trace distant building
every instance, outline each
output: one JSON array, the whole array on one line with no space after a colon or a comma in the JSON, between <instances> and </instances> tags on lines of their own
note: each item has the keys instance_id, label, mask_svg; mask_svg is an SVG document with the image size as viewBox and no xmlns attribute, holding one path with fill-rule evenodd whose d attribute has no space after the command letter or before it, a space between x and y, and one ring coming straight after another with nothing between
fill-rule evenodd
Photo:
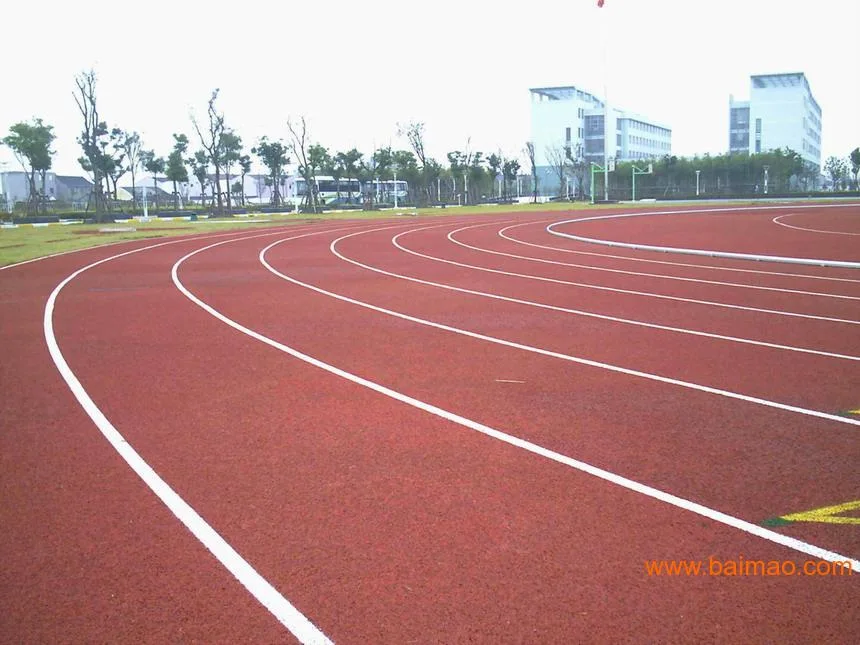
<instances>
[{"instance_id":1,"label":"distant building","mask_svg":"<svg viewBox=\"0 0 860 645\"><path fill-rule=\"evenodd\" d=\"M89 180L85 178L77 176L62 176L56 175L56 182L57 189L56 198L58 201L69 202L75 204L83 203L86 204L92 192L94 184Z\"/></svg>"},{"instance_id":2,"label":"distant building","mask_svg":"<svg viewBox=\"0 0 860 645\"><path fill-rule=\"evenodd\" d=\"M544 194L557 194L565 189L559 186L559 179L552 169L552 158L557 157L559 152L572 159L583 159L588 163L593 162L604 165L605 133L609 133L610 142L605 156L620 161L653 159L671 154L671 129L642 116L606 105L603 100L574 86L531 88L531 139L535 147L535 159L539 180L539 193Z\"/></svg>"},{"instance_id":3,"label":"distant building","mask_svg":"<svg viewBox=\"0 0 860 645\"><path fill-rule=\"evenodd\" d=\"M822 111L812 94L808 81L803 73L788 73L750 76L750 100L737 102L730 94L729 105L729 152L754 154L787 147L796 152L811 166L821 169L821 151Z\"/></svg>"},{"instance_id":4,"label":"distant building","mask_svg":"<svg viewBox=\"0 0 860 645\"><path fill-rule=\"evenodd\" d=\"M25 202L28 201L30 194L30 187L28 174L22 171L7 171L0 174L2 181L0 184L3 193L9 203ZM45 176L45 181L44 192L48 200L56 199L57 188L56 175L52 172L47 172ZM37 191L42 191L42 186L41 177L38 172L35 179Z\"/></svg>"}]
</instances>

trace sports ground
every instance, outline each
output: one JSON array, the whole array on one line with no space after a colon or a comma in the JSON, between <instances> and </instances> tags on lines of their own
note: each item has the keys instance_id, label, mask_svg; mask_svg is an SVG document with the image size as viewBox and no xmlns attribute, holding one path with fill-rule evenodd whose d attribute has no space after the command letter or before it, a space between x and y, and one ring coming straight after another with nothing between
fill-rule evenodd
<instances>
[{"instance_id":1,"label":"sports ground","mask_svg":"<svg viewBox=\"0 0 860 645\"><path fill-rule=\"evenodd\" d=\"M0 642L409 643L856 642L860 585L860 204L777 203L764 206L717 206L510 213L310 222L158 240L135 240L12 265L0 269L3 407L0 441L0 590Z\"/></svg>"}]
</instances>

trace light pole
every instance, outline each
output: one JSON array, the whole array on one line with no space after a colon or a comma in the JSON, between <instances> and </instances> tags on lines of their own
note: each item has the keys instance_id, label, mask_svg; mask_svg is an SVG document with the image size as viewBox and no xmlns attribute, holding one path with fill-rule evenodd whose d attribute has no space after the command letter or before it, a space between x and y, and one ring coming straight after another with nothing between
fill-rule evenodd
<instances>
[{"instance_id":1,"label":"light pole","mask_svg":"<svg viewBox=\"0 0 860 645\"><path fill-rule=\"evenodd\" d=\"M699 185L700 187L700 181L699 183L700 177L700 170L696 170L696 196L698 197L700 194Z\"/></svg>"}]
</instances>

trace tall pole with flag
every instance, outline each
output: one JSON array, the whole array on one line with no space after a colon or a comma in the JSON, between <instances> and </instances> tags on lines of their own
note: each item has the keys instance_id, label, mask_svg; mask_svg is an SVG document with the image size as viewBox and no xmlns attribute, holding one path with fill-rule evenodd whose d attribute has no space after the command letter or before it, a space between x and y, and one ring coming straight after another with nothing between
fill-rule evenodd
<instances>
[{"instance_id":1,"label":"tall pole with flag","mask_svg":"<svg viewBox=\"0 0 860 645\"><path fill-rule=\"evenodd\" d=\"M610 141L608 92L607 85L608 72L607 53L607 44L609 36L606 17L603 21L604 36L603 41L603 54L604 96L604 153L603 157L604 179L604 200L608 202L608 182L609 170L608 155ZM597 0L597 4L598 8L603 8L604 4L604 0Z\"/></svg>"}]
</instances>

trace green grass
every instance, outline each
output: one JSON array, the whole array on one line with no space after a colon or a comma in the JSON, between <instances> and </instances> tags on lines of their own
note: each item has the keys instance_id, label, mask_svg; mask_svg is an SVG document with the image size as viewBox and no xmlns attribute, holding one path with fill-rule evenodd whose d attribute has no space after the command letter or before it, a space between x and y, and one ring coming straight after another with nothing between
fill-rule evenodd
<instances>
[{"instance_id":1,"label":"green grass","mask_svg":"<svg viewBox=\"0 0 860 645\"><path fill-rule=\"evenodd\" d=\"M0 267L48 255L129 240L180 236L184 235L252 229L257 230L266 227L300 223L312 220L369 220L415 214L419 217L541 212L562 212L576 210L596 210L619 207L619 205L593 205L583 202L552 202L540 204L477 206L417 209L406 207L395 210L329 212L318 214L261 214L246 218L236 218L227 220L173 221L161 221L154 219L147 223L136 221L128 223L52 225L41 227L23 225L13 229L0 229ZM624 204L622 208L686 206L685 202ZM135 232L122 232L102 233L100 228L135 227ZM732 203L745 204L756 203L746 200Z\"/></svg>"}]
</instances>

